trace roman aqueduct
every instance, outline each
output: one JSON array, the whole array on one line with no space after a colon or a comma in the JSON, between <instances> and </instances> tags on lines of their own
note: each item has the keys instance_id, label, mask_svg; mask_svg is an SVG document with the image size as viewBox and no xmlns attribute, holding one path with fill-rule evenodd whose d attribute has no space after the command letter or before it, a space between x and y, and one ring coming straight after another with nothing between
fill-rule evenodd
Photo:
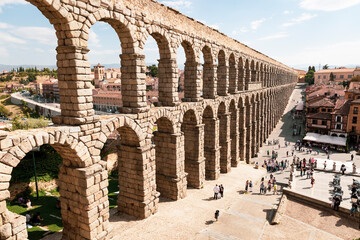
<instances>
[{"instance_id":1,"label":"roman aqueduct","mask_svg":"<svg viewBox=\"0 0 360 240\"><path fill-rule=\"evenodd\" d=\"M54 118L55 126L41 129L14 131L0 136L0 239L27 239L25 217L8 212L5 201L10 195L8 189L12 171L29 151L44 144L50 144L64 158L60 169L59 182L62 220L64 228L63 239L107 239L112 228L109 223L108 176L106 165L99 155L109 135L114 131L119 131L122 143L118 148L119 164L119 183L118 210L140 218L146 218L158 211L159 196L175 200L186 197L188 187L201 188L207 179L217 179L221 173L227 173L242 161L249 163L281 117L296 83L297 75L294 70L184 15L153 0L27 0L36 6L55 28L58 41L57 60L61 107L61 116ZM122 50L121 58L123 106L119 115L97 116L93 110L91 82L91 65L87 60L89 32L92 25L99 21L109 22L118 35ZM160 107L148 108L146 101L144 46L150 34L156 40L159 50L159 97ZM184 98L180 103L177 91L178 82L177 49L181 45L186 52ZM200 63L201 52L204 57L204 64ZM152 132L155 123L159 131Z\"/></svg>"}]
</instances>

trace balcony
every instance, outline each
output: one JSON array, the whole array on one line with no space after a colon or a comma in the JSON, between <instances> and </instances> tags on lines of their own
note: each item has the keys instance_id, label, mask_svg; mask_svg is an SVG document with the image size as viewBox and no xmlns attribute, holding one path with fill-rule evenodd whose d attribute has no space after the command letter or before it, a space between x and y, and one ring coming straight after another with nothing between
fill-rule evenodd
<instances>
[{"instance_id":1,"label":"balcony","mask_svg":"<svg viewBox=\"0 0 360 240\"><path fill-rule=\"evenodd\" d=\"M316 128L327 129L328 129L327 125L312 124L308 127Z\"/></svg>"}]
</instances>

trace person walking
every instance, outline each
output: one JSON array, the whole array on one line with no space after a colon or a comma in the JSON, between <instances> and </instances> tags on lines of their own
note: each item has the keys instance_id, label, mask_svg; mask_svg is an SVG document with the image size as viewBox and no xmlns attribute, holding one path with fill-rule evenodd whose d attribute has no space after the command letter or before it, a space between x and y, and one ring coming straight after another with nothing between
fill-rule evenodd
<instances>
[{"instance_id":1,"label":"person walking","mask_svg":"<svg viewBox=\"0 0 360 240\"><path fill-rule=\"evenodd\" d=\"M354 157L353 153L352 155L351 153L351 161L353 161Z\"/></svg>"},{"instance_id":2,"label":"person walking","mask_svg":"<svg viewBox=\"0 0 360 240\"><path fill-rule=\"evenodd\" d=\"M247 180L245 186L245 191L247 194L249 185L249 180Z\"/></svg>"},{"instance_id":3,"label":"person walking","mask_svg":"<svg viewBox=\"0 0 360 240\"><path fill-rule=\"evenodd\" d=\"M213 190L214 192L214 199L217 200L218 198L218 194L220 189L219 188L217 184L216 185Z\"/></svg>"},{"instance_id":4,"label":"person walking","mask_svg":"<svg viewBox=\"0 0 360 240\"><path fill-rule=\"evenodd\" d=\"M251 180L250 179L249 186L249 191L252 192L252 190L253 184Z\"/></svg>"},{"instance_id":5,"label":"person walking","mask_svg":"<svg viewBox=\"0 0 360 240\"><path fill-rule=\"evenodd\" d=\"M273 194L277 194L277 184L275 182L273 189Z\"/></svg>"},{"instance_id":6,"label":"person walking","mask_svg":"<svg viewBox=\"0 0 360 240\"><path fill-rule=\"evenodd\" d=\"M224 196L224 188L222 184L219 186L219 191L222 199Z\"/></svg>"},{"instance_id":7,"label":"person walking","mask_svg":"<svg viewBox=\"0 0 360 240\"><path fill-rule=\"evenodd\" d=\"M324 164L324 170L325 170L327 165L326 161L325 160L323 166Z\"/></svg>"},{"instance_id":8,"label":"person walking","mask_svg":"<svg viewBox=\"0 0 360 240\"><path fill-rule=\"evenodd\" d=\"M312 176L311 181L311 188L313 188L315 181L315 180Z\"/></svg>"},{"instance_id":9,"label":"person walking","mask_svg":"<svg viewBox=\"0 0 360 240\"><path fill-rule=\"evenodd\" d=\"M265 186L263 180L260 185L260 194L264 193Z\"/></svg>"},{"instance_id":10,"label":"person walking","mask_svg":"<svg viewBox=\"0 0 360 240\"><path fill-rule=\"evenodd\" d=\"M344 164L343 163L340 170L342 173L343 176L346 170L346 168Z\"/></svg>"}]
</instances>

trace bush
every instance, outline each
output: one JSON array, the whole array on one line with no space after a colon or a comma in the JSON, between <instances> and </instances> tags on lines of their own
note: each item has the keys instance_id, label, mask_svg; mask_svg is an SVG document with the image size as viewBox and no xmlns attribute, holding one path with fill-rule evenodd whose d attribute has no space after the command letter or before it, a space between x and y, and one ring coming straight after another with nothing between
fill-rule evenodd
<instances>
[{"instance_id":1,"label":"bush","mask_svg":"<svg viewBox=\"0 0 360 240\"><path fill-rule=\"evenodd\" d=\"M14 118L12 122L12 130L25 129L29 129L40 128L48 126L49 123L50 122L43 117L42 117L38 119L31 118L24 120L20 120L22 119L18 116Z\"/></svg>"}]
</instances>

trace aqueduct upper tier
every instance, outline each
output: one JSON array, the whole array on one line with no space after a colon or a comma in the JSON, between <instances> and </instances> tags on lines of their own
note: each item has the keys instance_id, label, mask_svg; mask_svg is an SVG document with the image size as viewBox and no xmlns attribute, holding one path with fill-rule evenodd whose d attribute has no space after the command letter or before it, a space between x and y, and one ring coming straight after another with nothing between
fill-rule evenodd
<instances>
[{"instance_id":1,"label":"aqueduct upper tier","mask_svg":"<svg viewBox=\"0 0 360 240\"><path fill-rule=\"evenodd\" d=\"M217 179L221 173L227 173L241 161L249 163L281 117L296 83L296 71L176 11L151 0L124 0L120 1L100 0L27 0L39 9L55 28L58 40L57 60L61 107L61 116L53 119L57 127L11 132L0 136L0 239L27 239L25 218L7 211L6 201L9 197L9 184L12 170L31 149L46 144L53 146L63 158L59 178L61 211L64 228L63 239L107 239L112 229L109 223L108 178L106 166L99 154L111 132L118 131L122 140L118 148L119 183L118 210L143 219L156 213L160 196L174 200L186 197L187 187L200 188L207 179ZM122 49L121 60L123 104L121 114L98 117L93 112L90 64L87 59L89 33L91 26L99 21L108 22L118 34ZM159 48L159 100L162 107L148 108L146 104L145 67L143 48L150 34L156 41ZM184 47L186 55L185 72L185 97L180 102L177 91L178 82L177 49L180 45ZM204 64L200 64L201 52L204 57ZM153 132L153 125L157 124L157 131Z\"/></svg>"}]
</instances>

